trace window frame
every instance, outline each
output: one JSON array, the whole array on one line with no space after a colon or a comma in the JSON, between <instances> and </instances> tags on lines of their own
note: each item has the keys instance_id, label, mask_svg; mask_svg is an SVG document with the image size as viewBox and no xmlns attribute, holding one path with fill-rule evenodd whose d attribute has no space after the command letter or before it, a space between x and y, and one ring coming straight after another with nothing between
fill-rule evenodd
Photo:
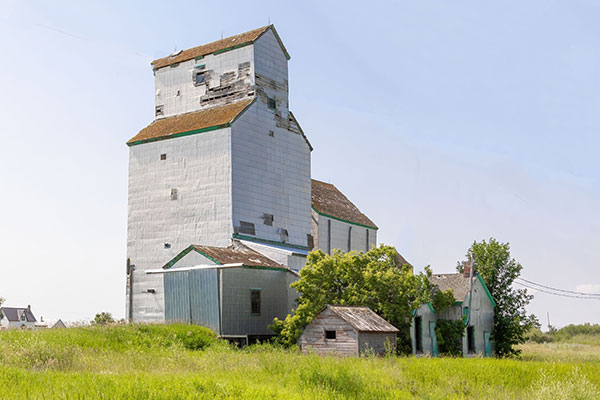
<instances>
[{"instance_id":1,"label":"window frame","mask_svg":"<svg viewBox=\"0 0 600 400\"><path fill-rule=\"evenodd\" d=\"M336 330L326 329L324 331L326 341L327 340L337 340L337 332ZM332 336L334 337L331 337Z\"/></svg>"},{"instance_id":2,"label":"window frame","mask_svg":"<svg viewBox=\"0 0 600 400\"><path fill-rule=\"evenodd\" d=\"M254 288L250 289L250 314L253 315L261 315L261 313L262 293L261 295L262 290L258 288ZM254 296L257 295L257 297Z\"/></svg>"}]
</instances>

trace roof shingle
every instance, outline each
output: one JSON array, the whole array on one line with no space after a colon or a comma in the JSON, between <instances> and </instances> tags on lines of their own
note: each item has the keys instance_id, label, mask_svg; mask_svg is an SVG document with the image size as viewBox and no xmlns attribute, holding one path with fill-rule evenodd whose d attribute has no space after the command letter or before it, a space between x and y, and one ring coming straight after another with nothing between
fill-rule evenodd
<instances>
[{"instance_id":1,"label":"roof shingle","mask_svg":"<svg viewBox=\"0 0 600 400\"><path fill-rule=\"evenodd\" d=\"M440 291L446 291L452 289L454 297L456 301L463 301L469 290L470 278L465 276L461 273L452 273L450 274L433 274L430 280L432 284L438 287Z\"/></svg>"},{"instance_id":2,"label":"roof shingle","mask_svg":"<svg viewBox=\"0 0 600 400\"><path fill-rule=\"evenodd\" d=\"M254 98L225 105L188 113L177 115L156 120L142 130L127 142L128 147L138 144L192 134L198 131L223 128L228 126L244 111L254 102Z\"/></svg>"},{"instance_id":3,"label":"roof shingle","mask_svg":"<svg viewBox=\"0 0 600 400\"><path fill-rule=\"evenodd\" d=\"M312 179L312 207L320 214L353 223L365 226L374 229L378 229L376 225L365 215L342 193L333 185Z\"/></svg>"},{"instance_id":4,"label":"roof shingle","mask_svg":"<svg viewBox=\"0 0 600 400\"><path fill-rule=\"evenodd\" d=\"M359 331L364 332L398 332L399 330L369 308L367 307L335 306L327 305L328 308Z\"/></svg>"}]
</instances>

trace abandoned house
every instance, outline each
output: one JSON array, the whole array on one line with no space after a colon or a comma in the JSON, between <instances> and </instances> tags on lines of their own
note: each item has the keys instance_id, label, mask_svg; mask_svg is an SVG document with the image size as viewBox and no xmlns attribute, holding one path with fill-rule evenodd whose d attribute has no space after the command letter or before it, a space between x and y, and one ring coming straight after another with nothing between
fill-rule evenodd
<instances>
[{"instance_id":1,"label":"abandoned house","mask_svg":"<svg viewBox=\"0 0 600 400\"><path fill-rule=\"evenodd\" d=\"M436 290L445 291L452 289L455 300L454 306L440 312L434 309L431 303L424 304L414 311L410 333L413 354L437 356L439 352L436 331L436 323L439 319L452 320L464 320L465 329L462 341L462 353L464 357L481 356L491 356L494 352L494 346L491 337L494 324L494 309L496 304L482 278L477 272L470 276L470 268L465 267L465 273L434 274L430 279Z\"/></svg>"},{"instance_id":2,"label":"abandoned house","mask_svg":"<svg viewBox=\"0 0 600 400\"><path fill-rule=\"evenodd\" d=\"M336 354L348 356L354 356L370 352L380 355L390 352L395 352L396 346L396 335L399 330L367 307L356 307L327 305L325 309L315 316L311 322L307 325L300 337L298 343L303 353L312 352L319 354Z\"/></svg>"},{"instance_id":3,"label":"abandoned house","mask_svg":"<svg viewBox=\"0 0 600 400\"><path fill-rule=\"evenodd\" d=\"M30 306L25 307L27 308L0 307L0 328L5 329L35 329L37 321L31 310Z\"/></svg>"},{"instance_id":4,"label":"abandoned house","mask_svg":"<svg viewBox=\"0 0 600 400\"><path fill-rule=\"evenodd\" d=\"M294 274L304 266L308 252L316 247L328 252L334 249L363 251L376 244L377 226L332 185L311 180L311 144L288 105L288 53L274 27L271 25L176 53L152 62L155 84L155 120L128 141L129 153L127 254L127 317L132 322L161 322L181 319L209 325L224 335L264 335L273 316L283 318L290 310L288 285ZM260 268L244 256L250 249L277 265ZM205 257L209 248L232 253L230 262ZM211 287L211 298L196 299L193 287ZM260 317L251 311L258 292L260 296ZM242 314L230 314L227 307L234 303L243 308ZM199 316L200 307L212 316ZM249 285L235 286L247 279ZM229 268L226 264L242 264Z\"/></svg>"}]
</instances>

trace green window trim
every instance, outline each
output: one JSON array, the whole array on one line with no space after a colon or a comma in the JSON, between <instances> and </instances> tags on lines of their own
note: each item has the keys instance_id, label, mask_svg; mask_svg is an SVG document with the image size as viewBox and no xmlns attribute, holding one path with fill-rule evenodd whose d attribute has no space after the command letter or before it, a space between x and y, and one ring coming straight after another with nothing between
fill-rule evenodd
<instances>
[{"instance_id":1,"label":"green window trim","mask_svg":"<svg viewBox=\"0 0 600 400\"><path fill-rule=\"evenodd\" d=\"M351 224L362 227L377 231L379 228L377 227L365 225L360 223L354 222L337 217L318 211L313 205L312 208L315 212L321 216L332 219L340 221L346 223Z\"/></svg>"},{"instance_id":2,"label":"green window trim","mask_svg":"<svg viewBox=\"0 0 600 400\"><path fill-rule=\"evenodd\" d=\"M429 309L432 313L435 313L433 306L431 302L428 302L427 305Z\"/></svg>"}]
</instances>

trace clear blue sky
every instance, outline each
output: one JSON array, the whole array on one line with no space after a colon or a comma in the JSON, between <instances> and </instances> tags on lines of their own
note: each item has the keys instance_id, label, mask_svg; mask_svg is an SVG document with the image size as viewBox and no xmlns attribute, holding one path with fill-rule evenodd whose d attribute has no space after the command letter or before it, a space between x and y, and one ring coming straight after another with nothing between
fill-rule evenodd
<instances>
[{"instance_id":1,"label":"clear blue sky","mask_svg":"<svg viewBox=\"0 0 600 400\"><path fill-rule=\"evenodd\" d=\"M380 226L379 242L394 245L418 270L429 263L436 272L452 272L473 241L492 237L511 243L512 255L524 265L524 278L573 291L581 284L600 293L600 45L600 3L592 0L554 1L436 1L344 2L342 6L319 2L228 2L169 1L101 2L0 0L0 107L3 117L0 175L3 194L0 198L0 295L7 298L7 305L32 305L36 315L47 319L84 320L103 310L124 317L125 283L128 139L153 119L154 83L149 61L182 49L274 23L290 53L290 105L313 145L313 177L334 183ZM537 293L529 309L545 320L547 310L554 325L600 321L600 301L572 300Z\"/></svg>"}]
</instances>

